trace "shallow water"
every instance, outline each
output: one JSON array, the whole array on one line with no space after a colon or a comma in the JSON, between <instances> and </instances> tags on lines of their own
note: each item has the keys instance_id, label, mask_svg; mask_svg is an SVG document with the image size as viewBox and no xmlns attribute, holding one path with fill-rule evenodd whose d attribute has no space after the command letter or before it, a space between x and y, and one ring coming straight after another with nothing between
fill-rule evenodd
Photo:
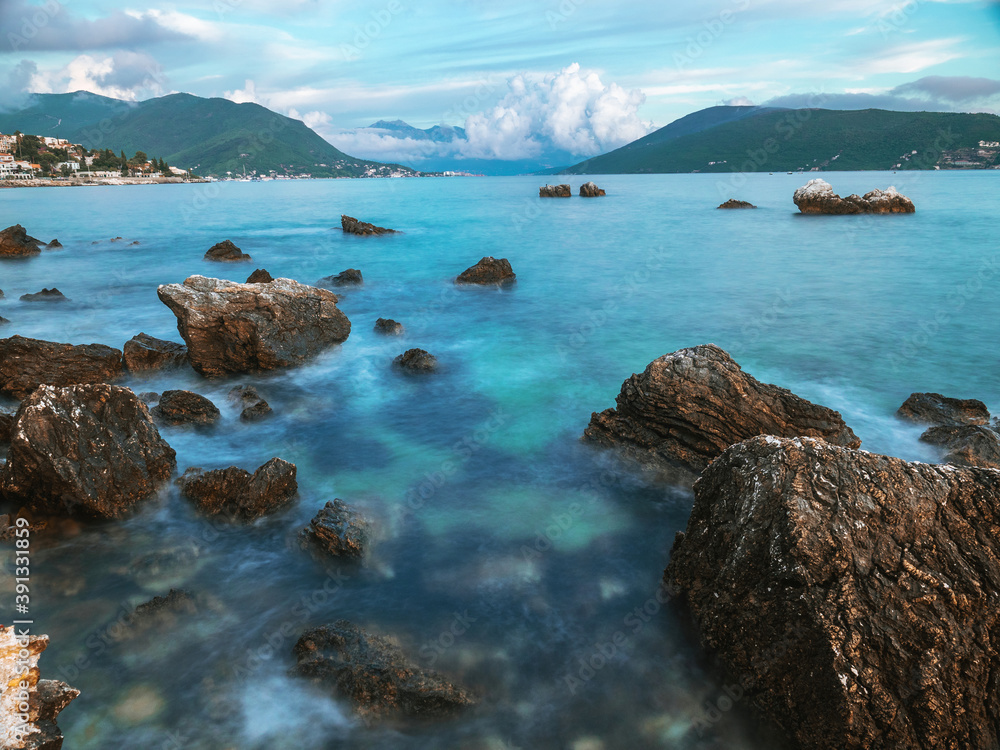
<instances>
[{"instance_id":1,"label":"shallow water","mask_svg":"<svg viewBox=\"0 0 1000 750\"><path fill-rule=\"evenodd\" d=\"M726 680L699 651L682 613L654 598L675 532L684 528L692 499L688 492L649 484L578 441L592 411L610 407L624 379L667 351L711 341L728 350L749 373L840 411L870 451L930 461L937 455L892 415L910 392L930 390L1000 406L997 372L998 173L827 174L841 195L894 184L918 205L912 217L802 217L790 201L802 175L751 175L738 190L720 189L718 175L606 176L597 181L610 195L598 200L537 199L538 178L327 181L0 191L0 227L21 222L34 237L60 239L65 249L0 265L0 315L11 320L4 334L119 346L139 331L179 341L174 317L156 298L155 287L200 273L242 281L255 267L308 283L351 267L363 270L365 286L343 291L340 305L354 325L349 341L296 371L208 381L186 370L124 380L137 391L191 388L223 408L223 421L211 431L164 427L182 472L187 466L254 468L275 454L299 465L300 501L251 527L227 527L199 517L172 487L128 520L102 525L67 525L36 533L32 604L37 630L53 638L41 668L84 691L59 718L70 748L597 748L771 748L778 742L725 692ZM416 661L464 682L482 696L481 707L449 722L366 727L343 705L286 676L294 640L303 629L341 618L396 637ZM293 545L294 534L334 496L362 509L377 522L378 539L364 568L319 563ZM209 605L157 643L110 642L107 629L124 612L175 585L200 594ZM450 279L486 254L510 259L519 280L511 289L455 289ZM277 412L270 421L244 425L225 394L236 383L254 383ZM443 369L433 377L409 378L391 371L391 358L414 345L437 354ZM375 239L346 236L338 229L341 212L405 232ZM252 264L212 264L201 260L206 248L227 237L253 256ZM56 285L72 302L28 306L18 296ZM408 329L402 339L379 337L371 329L379 316L399 319ZM753 201L757 211L715 211L730 196ZM457 614L471 623L462 635L450 635Z\"/></svg>"}]
</instances>

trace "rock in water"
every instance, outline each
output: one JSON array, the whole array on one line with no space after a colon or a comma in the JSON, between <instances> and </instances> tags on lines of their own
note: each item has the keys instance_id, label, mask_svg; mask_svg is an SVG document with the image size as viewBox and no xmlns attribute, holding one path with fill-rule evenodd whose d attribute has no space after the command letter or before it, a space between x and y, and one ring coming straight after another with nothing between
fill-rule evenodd
<instances>
[{"instance_id":1,"label":"rock in water","mask_svg":"<svg viewBox=\"0 0 1000 750\"><path fill-rule=\"evenodd\" d=\"M921 436L920 441L943 447L946 451L944 459L945 463L964 466L1000 469L1000 436L989 427L974 425L965 425L961 426L940 426L929 429Z\"/></svg>"},{"instance_id":2,"label":"rock in water","mask_svg":"<svg viewBox=\"0 0 1000 750\"><path fill-rule=\"evenodd\" d=\"M351 328L349 320L337 307L337 297L330 291L304 285L289 279L280 278L268 284L243 284L193 275L183 283L159 286L158 297L177 315L179 332L187 344L191 363L195 370L206 376L251 372L294 366L329 347L347 340Z\"/></svg>"},{"instance_id":3,"label":"rock in water","mask_svg":"<svg viewBox=\"0 0 1000 750\"><path fill-rule=\"evenodd\" d=\"M391 319L380 318L376 320L374 328L375 332L385 335L402 335L404 331L403 324Z\"/></svg>"},{"instance_id":4,"label":"rock in water","mask_svg":"<svg viewBox=\"0 0 1000 750\"><path fill-rule=\"evenodd\" d=\"M229 391L229 399L241 407L240 419L245 422L256 421L271 415L273 411L266 400L261 397L253 386L236 386Z\"/></svg>"},{"instance_id":5,"label":"rock in water","mask_svg":"<svg viewBox=\"0 0 1000 750\"><path fill-rule=\"evenodd\" d=\"M498 259L491 256L482 258L477 264L465 270L456 278L456 283L463 284L497 284L510 282L516 280L516 275L513 271L511 265L507 259L503 258Z\"/></svg>"},{"instance_id":6,"label":"rock in water","mask_svg":"<svg viewBox=\"0 0 1000 750\"><path fill-rule=\"evenodd\" d=\"M262 283L269 283L274 280L267 270L263 269L256 269L247 279L245 283L249 284Z\"/></svg>"},{"instance_id":7,"label":"rock in water","mask_svg":"<svg viewBox=\"0 0 1000 750\"><path fill-rule=\"evenodd\" d=\"M218 243L209 249L204 256L204 260L222 262L244 262L252 260L251 256L245 253L231 241L227 239L222 242Z\"/></svg>"},{"instance_id":8,"label":"rock in water","mask_svg":"<svg viewBox=\"0 0 1000 750\"><path fill-rule=\"evenodd\" d=\"M1000 472L919 464L834 446L818 440L761 436L732 447L708 467L695 486L695 500L687 531L676 540L664 580L683 591L707 648L716 651L749 698L796 740L798 747L831 750L942 748L995 749L1000 741L1000 699L997 692L1000 573L996 530L1000 524Z\"/></svg>"},{"instance_id":9,"label":"rock in water","mask_svg":"<svg viewBox=\"0 0 1000 750\"><path fill-rule=\"evenodd\" d=\"M98 344L71 345L14 336L0 340L0 394L11 395L21 400L41 384L61 386L80 384L108 382L120 375L122 368L122 351Z\"/></svg>"},{"instance_id":10,"label":"rock in water","mask_svg":"<svg viewBox=\"0 0 1000 750\"><path fill-rule=\"evenodd\" d=\"M363 279L361 271L357 269L348 269L338 274L325 277L318 282L317 285L324 286L332 286L333 287L363 285Z\"/></svg>"},{"instance_id":11,"label":"rock in water","mask_svg":"<svg viewBox=\"0 0 1000 750\"><path fill-rule=\"evenodd\" d=\"M716 207L719 209L756 209L757 207L751 203L735 199L731 199Z\"/></svg>"},{"instance_id":12,"label":"rock in water","mask_svg":"<svg viewBox=\"0 0 1000 750\"><path fill-rule=\"evenodd\" d=\"M915 213L915 207L911 200L896 191L895 187L889 187L886 191L874 190L861 197L853 194L844 199L834 193L831 185L821 179L814 179L795 191L793 198L801 213L828 214L838 215L847 214L862 214Z\"/></svg>"},{"instance_id":13,"label":"rock in water","mask_svg":"<svg viewBox=\"0 0 1000 750\"><path fill-rule=\"evenodd\" d=\"M326 687L337 697L347 697L354 703L357 713L366 718L375 718L400 715L428 718L450 715L476 702L465 689L449 682L435 672L421 670L408 661L400 648L385 638L367 633L348 621L340 620L334 624L316 628L303 633L293 648L298 663L290 671L291 675L305 677Z\"/></svg>"},{"instance_id":14,"label":"rock in water","mask_svg":"<svg viewBox=\"0 0 1000 750\"><path fill-rule=\"evenodd\" d=\"M363 557L369 540L370 530L370 523L338 498L331 502L327 502L324 508L320 510L310 523L300 534L300 540L303 546L313 544L333 556L359 558Z\"/></svg>"},{"instance_id":15,"label":"rock in water","mask_svg":"<svg viewBox=\"0 0 1000 750\"><path fill-rule=\"evenodd\" d=\"M539 189L539 197L551 197L568 198L572 196L571 186L567 184L562 184L557 186L545 185Z\"/></svg>"},{"instance_id":16,"label":"rock in water","mask_svg":"<svg viewBox=\"0 0 1000 750\"><path fill-rule=\"evenodd\" d=\"M408 350L394 359L394 365L403 370L411 372L426 373L435 371L438 367L438 362L436 358L426 351L418 348Z\"/></svg>"},{"instance_id":17,"label":"rock in water","mask_svg":"<svg viewBox=\"0 0 1000 750\"><path fill-rule=\"evenodd\" d=\"M4 688L0 696L0 746L6 750L60 750L63 743L62 733L56 723L58 715L81 692L61 681L41 679L38 664L40 656L48 646L49 638L45 635L31 635L20 638L14 626L0 628L0 679ZM23 720L20 709L22 703L27 703L26 724Z\"/></svg>"},{"instance_id":18,"label":"rock in water","mask_svg":"<svg viewBox=\"0 0 1000 750\"><path fill-rule=\"evenodd\" d=\"M591 181L583 184L580 189L579 194L582 197L601 197L606 195L606 191L598 187L595 183Z\"/></svg>"},{"instance_id":19,"label":"rock in water","mask_svg":"<svg viewBox=\"0 0 1000 750\"><path fill-rule=\"evenodd\" d=\"M0 232L0 258L26 257L40 254L41 241L27 235L26 230L18 224L7 228Z\"/></svg>"},{"instance_id":20,"label":"rock in water","mask_svg":"<svg viewBox=\"0 0 1000 750\"><path fill-rule=\"evenodd\" d=\"M154 494L160 485L168 480L175 466L175 452L161 437L144 404L128 388L100 384L63 387L41 386L22 403L17 413L6 464L0 471L0 496L42 514L104 518L121 517L138 503Z\"/></svg>"},{"instance_id":21,"label":"rock in water","mask_svg":"<svg viewBox=\"0 0 1000 750\"><path fill-rule=\"evenodd\" d=\"M59 302L70 301L56 288L43 288L40 292L25 294L20 297L20 300L26 302Z\"/></svg>"},{"instance_id":22,"label":"rock in water","mask_svg":"<svg viewBox=\"0 0 1000 750\"><path fill-rule=\"evenodd\" d=\"M169 390L163 392L158 401L158 405L151 410L151 415L158 420L168 425L191 424L209 425L215 423L221 416L219 409L207 398L199 394L184 390Z\"/></svg>"},{"instance_id":23,"label":"rock in water","mask_svg":"<svg viewBox=\"0 0 1000 750\"><path fill-rule=\"evenodd\" d=\"M123 361L126 368L132 372L141 372L170 367L177 367L187 364L188 360L187 347L181 344L153 337L141 332L123 346Z\"/></svg>"},{"instance_id":24,"label":"rock in water","mask_svg":"<svg viewBox=\"0 0 1000 750\"><path fill-rule=\"evenodd\" d=\"M10 442L16 417L15 413L0 408L0 444L5 444Z\"/></svg>"},{"instance_id":25,"label":"rock in water","mask_svg":"<svg viewBox=\"0 0 1000 750\"><path fill-rule=\"evenodd\" d=\"M297 493L296 466L279 458L273 458L252 473L236 467L194 474L181 479L182 493L197 504L200 510L209 515L225 515L229 520L248 523L274 511L290 502Z\"/></svg>"},{"instance_id":26,"label":"rock in water","mask_svg":"<svg viewBox=\"0 0 1000 750\"><path fill-rule=\"evenodd\" d=\"M653 361L642 374L634 374L623 384L616 407L593 415L583 437L600 444L621 449L625 455L681 481L690 481L729 446L757 435L768 434L786 437L804 436L821 438L834 444L857 448L861 442L845 424L838 412L805 400L785 389L760 382L742 371L739 365L721 348L711 344L680 350Z\"/></svg>"},{"instance_id":27,"label":"rock in water","mask_svg":"<svg viewBox=\"0 0 1000 750\"><path fill-rule=\"evenodd\" d=\"M397 231L392 229L377 226L367 222L360 221L357 219L346 215L342 215L341 220L341 225L344 232L360 236L377 235L397 233Z\"/></svg>"},{"instance_id":28,"label":"rock in water","mask_svg":"<svg viewBox=\"0 0 1000 750\"><path fill-rule=\"evenodd\" d=\"M989 425L990 415L985 403L975 399L958 399L946 397L937 393L914 393L901 405L896 415L909 421L946 426Z\"/></svg>"}]
</instances>

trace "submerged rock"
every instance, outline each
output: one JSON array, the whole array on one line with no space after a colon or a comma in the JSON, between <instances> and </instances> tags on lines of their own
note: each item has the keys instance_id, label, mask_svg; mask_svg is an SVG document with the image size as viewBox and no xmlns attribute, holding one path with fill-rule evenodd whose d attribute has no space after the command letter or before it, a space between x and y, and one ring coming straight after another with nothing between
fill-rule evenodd
<instances>
[{"instance_id":1,"label":"submerged rock","mask_svg":"<svg viewBox=\"0 0 1000 750\"><path fill-rule=\"evenodd\" d=\"M456 279L457 284L497 284L510 282L516 280L516 275L513 271L511 265L507 259L503 258L498 259L491 256L482 258L478 263L462 272Z\"/></svg>"},{"instance_id":2,"label":"submerged rock","mask_svg":"<svg viewBox=\"0 0 1000 750\"><path fill-rule=\"evenodd\" d=\"M884 191L875 189L861 197L853 194L843 198L834 193L831 185L821 179L814 179L795 191L793 199L801 213L830 214L840 215L847 214L862 214L915 213L915 207L911 200L896 191L895 187L891 187Z\"/></svg>"},{"instance_id":3,"label":"submerged rock","mask_svg":"<svg viewBox=\"0 0 1000 750\"><path fill-rule=\"evenodd\" d=\"M263 269L256 269L247 279L245 283L250 284L269 283L274 280L267 270Z\"/></svg>"},{"instance_id":4,"label":"submerged rock","mask_svg":"<svg viewBox=\"0 0 1000 750\"><path fill-rule=\"evenodd\" d=\"M331 286L335 287L361 285L363 284L363 279L361 271L357 269L348 269L338 274L325 277L321 279L317 284L319 286Z\"/></svg>"},{"instance_id":5,"label":"submerged rock","mask_svg":"<svg viewBox=\"0 0 1000 750\"><path fill-rule=\"evenodd\" d=\"M624 382L617 400L617 407L593 414L584 434L585 439L620 450L626 455L681 481L689 481L729 446L757 435L766 434L788 437L804 436L820 438L834 444L857 448L861 442L844 422L839 413L801 398L786 389L760 382L748 374L721 348L711 344L680 350L656 359L640 374L634 374Z\"/></svg>"},{"instance_id":6,"label":"submerged rock","mask_svg":"<svg viewBox=\"0 0 1000 750\"><path fill-rule=\"evenodd\" d=\"M731 199L716 207L719 209L756 209L757 207L751 203L744 201L735 199Z\"/></svg>"},{"instance_id":7,"label":"submerged rock","mask_svg":"<svg viewBox=\"0 0 1000 750\"><path fill-rule=\"evenodd\" d=\"M46 245L46 249L60 249L64 246L56 239L54 239ZM138 244L137 242L133 244Z\"/></svg>"},{"instance_id":8,"label":"submerged rock","mask_svg":"<svg viewBox=\"0 0 1000 750\"><path fill-rule=\"evenodd\" d=\"M305 631L293 648L297 663L290 671L291 675L304 677L331 690L334 696L346 698L352 701L358 714L368 719L400 715L429 718L447 716L476 703L468 691L449 682L435 672L422 670L409 662L400 648L385 638L367 633L345 619L333 624Z\"/></svg>"},{"instance_id":9,"label":"submerged rock","mask_svg":"<svg viewBox=\"0 0 1000 750\"><path fill-rule=\"evenodd\" d=\"M582 197L602 197L606 195L606 191L598 187L595 183L591 181L583 184L580 188L579 195Z\"/></svg>"},{"instance_id":10,"label":"submerged rock","mask_svg":"<svg viewBox=\"0 0 1000 750\"><path fill-rule=\"evenodd\" d=\"M1000 436L991 428L978 425L963 425L961 426L937 426L926 431L921 437L921 441L941 447L946 450L943 462L956 465L1000 469Z\"/></svg>"},{"instance_id":11,"label":"submerged rock","mask_svg":"<svg viewBox=\"0 0 1000 750\"><path fill-rule=\"evenodd\" d=\"M402 335L404 331L404 328L402 324L392 319L378 318L376 321L374 328L375 332L385 335Z\"/></svg>"},{"instance_id":12,"label":"submerged rock","mask_svg":"<svg viewBox=\"0 0 1000 750\"><path fill-rule=\"evenodd\" d=\"M9 227L0 232L0 258L26 257L40 254L42 241L29 236L22 225L17 224Z\"/></svg>"},{"instance_id":13,"label":"submerged rock","mask_svg":"<svg viewBox=\"0 0 1000 750\"><path fill-rule=\"evenodd\" d=\"M341 220L341 225L344 232L360 236L377 235L397 233L397 230L377 226L367 222L360 221L357 219L346 215L342 215Z\"/></svg>"},{"instance_id":14,"label":"submerged rock","mask_svg":"<svg viewBox=\"0 0 1000 750\"><path fill-rule=\"evenodd\" d=\"M293 366L348 338L351 328L349 319L337 308L337 297L330 291L304 285L289 279L278 279L268 284L243 284L193 275L183 283L159 286L158 296L178 317L178 329L188 347L191 364L202 375L219 376L229 373L252 372Z\"/></svg>"},{"instance_id":15,"label":"submerged rock","mask_svg":"<svg viewBox=\"0 0 1000 750\"><path fill-rule=\"evenodd\" d=\"M242 252L242 250L228 239L211 247L204 256L204 260L222 262L247 262L252 260L251 256Z\"/></svg>"},{"instance_id":16,"label":"submerged rock","mask_svg":"<svg viewBox=\"0 0 1000 750\"><path fill-rule=\"evenodd\" d=\"M901 405L896 415L909 421L945 426L982 425L989 425L990 415L985 403L975 399L960 399L950 398L937 393L914 393Z\"/></svg>"},{"instance_id":17,"label":"submerged rock","mask_svg":"<svg viewBox=\"0 0 1000 750\"><path fill-rule=\"evenodd\" d=\"M47 635L20 636L16 628L24 629L24 625L0 628L0 683L3 687L0 697L0 746L6 750L59 750L63 743L63 735L56 722L59 713L81 693L64 682L41 678L38 661L50 642ZM27 711L21 712L22 704L26 704Z\"/></svg>"},{"instance_id":18,"label":"submerged rock","mask_svg":"<svg viewBox=\"0 0 1000 750\"><path fill-rule=\"evenodd\" d=\"M695 501L685 534L678 535L664 580L684 593L707 648L716 652L751 701L794 738L798 747L834 750L937 748L996 748L1000 742L1000 711L996 683L1000 663L996 635L1000 621L1000 568L995 531L1000 524L1000 471L919 464L834 446L819 440L761 436L733 446L709 466L695 485Z\"/></svg>"},{"instance_id":19,"label":"submerged rock","mask_svg":"<svg viewBox=\"0 0 1000 750\"><path fill-rule=\"evenodd\" d=\"M21 399L43 384L60 386L107 382L119 376L122 370L122 351L101 344L71 345L16 336L0 340L0 394L6 394Z\"/></svg>"},{"instance_id":20,"label":"submerged rock","mask_svg":"<svg viewBox=\"0 0 1000 750\"><path fill-rule=\"evenodd\" d=\"M413 348L398 356L394 360L394 366L406 371L423 373L435 371L438 367L438 359L426 351L418 348Z\"/></svg>"},{"instance_id":21,"label":"submerged rock","mask_svg":"<svg viewBox=\"0 0 1000 750\"><path fill-rule=\"evenodd\" d=\"M252 474L240 468L234 467L201 473L187 473L179 480L183 494L195 502L201 511L209 515L225 515L228 520L248 523L272 512L289 503L297 494L296 466L279 458L272 458Z\"/></svg>"},{"instance_id":22,"label":"submerged rock","mask_svg":"<svg viewBox=\"0 0 1000 750\"><path fill-rule=\"evenodd\" d=\"M240 419L246 422L259 420L270 415L274 412L266 400L261 397L253 386L237 386L229 391L229 399L241 407Z\"/></svg>"},{"instance_id":23,"label":"submerged rock","mask_svg":"<svg viewBox=\"0 0 1000 750\"><path fill-rule=\"evenodd\" d=\"M125 368L132 372L141 372L170 367L178 367L187 364L188 360L187 347L181 344L153 337L144 333L140 333L128 341L123 348L123 361Z\"/></svg>"},{"instance_id":24,"label":"submerged rock","mask_svg":"<svg viewBox=\"0 0 1000 750\"><path fill-rule=\"evenodd\" d=\"M168 480L175 466L175 452L161 437L144 404L128 388L99 384L64 387L41 386L20 405L11 438L7 462L0 471L0 497L45 515L115 518L126 514L139 502L153 495L162 483Z\"/></svg>"},{"instance_id":25,"label":"submerged rock","mask_svg":"<svg viewBox=\"0 0 1000 750\"><path fill-rule=\"evenodd\" d=\"M215 423L221 416L219 409L207 398L196 393L184 390L169 390L163 392L158 400L158 405L151 410L151 415L158 420L170 425L191 424L207 425Z\"/></svg>"},{"instance_id":26,"label":"submerged rock","mask_svg":"<svg viewBox=\"0 0 1000 750\"><path fill-rule=\"evenodd\" d=\"M551 197L568 198L572 196L571 186L567 184L561 184L556 186L546 185L539 189L539 197Z\"/></svg>"},{"instance_id":27,"label":"submerged rock","mask_svg":"<svg viewBox=\"0 0 1000 750\"><path fill-rule=\"evenodd\" d=\"M40 292L25 294L20 297L20 300L26 302L57 302L70 301L58 289L54 288L43 288Z\"/></svg>"},{"instance_id":28,"label":"submerged rock","mask_svg":"<svg viewBox=\"0 0 1000 750\"><path fill-rule=\"evenodd\" d=\"M162 635L170 635L167 631L174 630L187 619L198 613L198 602L189 592L179 589L171 588L166 596L155 596L149 601L139 605L122 619L122 627L110 627L105 630L116 643L138 639L144 640L153 630Z\"/></svg>"},{"instance_id":29,"label":"submerged rock","mask_svg":"<svg viewBox=\"0 0 1000 750\"><path fill-rule=\"evenodd\" d=\"M300 540L303 547L314 545L333 556L358 558L363 557L368 544L370 533L370 522L361 516L338 498L324 506L300 534Z\"/></svg>"}]
</instances>

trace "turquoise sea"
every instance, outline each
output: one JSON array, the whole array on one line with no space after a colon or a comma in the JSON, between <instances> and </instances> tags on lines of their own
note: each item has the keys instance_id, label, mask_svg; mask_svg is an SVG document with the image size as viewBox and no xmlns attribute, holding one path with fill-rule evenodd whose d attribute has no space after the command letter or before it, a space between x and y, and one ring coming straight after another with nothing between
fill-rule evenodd
<instances>
[{"instance_id":1,"label":"turquoise sea","mask_svg":"<svg viewBox=\"0 0 1000 750\"><path fill-rule=\"evenodd\" d=\"M0 265L2 334L120 347L138 332L180 341L173 314L157 300L156 286L199 274L242 280L256 267L307 283L352 267L364 272L365 286L342 291L340 306L354 324L349 341L298 370L206 381L189 370L123 380L136 391L195 389L223 408L223 421L212 430L162 428L184 468L255 467L275 455L297 464L301 498L293 507L249 527L229 527L201 518L172 486L129 519L104 525L56 524L35 534L32 597L36 631L52 636L41 662L43 676L67 680L83 693L60 717L68 750L108 749L534 748L774 748L782 745L699 646L682 609L656 597L674 534L685 527L693 496L685 489L657 486L579 440L592 412L612 406L623 380L665 352L709 342L721 345L753 376L840 411L869 451L933 462L937 455L893 412L915 390L979 399L998 412L1000 172L825 173L840 195L894 185L918 206L914 216L801 217L790 199L803 174L601 176L606 199L537 199L538 177L315 181L0 191L0 227L21 222L34 237L61 240L64 249ZM419 665L440 670L482 696L479 708L443 723L364 725L346 706L286 675L301 630L343 618L396 639ZM335 496L366 512L376 523L377 539L364 567L319 563L295 546L295 532ZM175 586L199 594L212 604L156 642L114 642L107 630L131 608ZM486 255L508 258L519 278L510 289L456 289L451 279ZM225 394L239 383L253 383L277 412L271 421L243 424ZM439 374L414 378L392 371L392 358L411 347L427 348L442 362ZM228 238L254 257L252 264L214 264L201 260L207 247ZM341 213L403 231L399 236L357 238L339 231ZM21 303L20 295L55 285L72 301L51 305ZM402 338L379 337L371 330L377 317L392 317L407 326ZM754 202L756 211L716 211L730 196ZM12 603L12 577L3 577L3 600Z\"/></svg>"}]
</instances>

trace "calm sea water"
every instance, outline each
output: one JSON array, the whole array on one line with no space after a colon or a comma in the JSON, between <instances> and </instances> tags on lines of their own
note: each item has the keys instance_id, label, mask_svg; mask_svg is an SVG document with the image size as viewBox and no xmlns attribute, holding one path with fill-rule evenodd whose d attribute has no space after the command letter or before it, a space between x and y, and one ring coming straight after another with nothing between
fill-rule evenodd
<instances>
[{"instance_id":1,"label":"calm sea water","mask_svg":"<svg viewBox=\"0 0 1000 750\"><path fill-rule=\"evenodd\" d=\"M977 398L1000 410L997 217L1000 173L827 174L841 195L894 184L918 205L912 217L802 217L790 201L802 175L753 175L735 190L713 175L601 177L606 199L539 200L537 178L341 181L0 191L0 226L20 223L43 240L59 237L65 249L0 266L0 315L13 321L2 333L119 347L139 331L179 341L174 316L156 299L156 286L200 274L243 280L255 266L308 283L351 267L363 270L365 286L343 292L340 305L355 326L346 344L293 371L208 382L188 370L123 381L138 391L188 387L216 401L225 417L214 430L162 429L185 467L257 466L275 454L298 464L301 498L294 507L249 527L223 527L199 517L172 487L128 520L104 525L65 525L36 534L32 601L37 630L52 637L42 671L83 691L60 718L70 748L642 748L771 748L778 743L726 689L727 679L702 655L682 613L654 599L674 534L685 526L692 499L687 491L651 485L578 441L592 411L610 407L624 379L664 353L709 341L726 348L749 373L842 412L867 449L919 461L936 458L892 413L913 390ZM341 617L394 637L420 665L440 670L481 694L481 707L459 718L433 724L364 726L346 706L285 676L299 632ZM318 562L289 543L321 506L336 496L363 510L377 522L377 540L364 568ZM175 585L202 596L208 605L153 643L108 643L107 630L123 612ZM512 289L455 289L450 279L485 255L509 258L519 278ZM237 383L254 383L277 412L271 421L243 425L225 395ZM392 358L411 346L429 349L443 365L436 376L410 379L391 371ZM342 212L405 232L380 239L344 236L338 227ZM227 237L253 256L253 264L219 265L201 260L206 248ZM55 285L73 301L52 306L20 303L18 296ZM380 315L403 321L408 333L400 339L377 337L371 327ZM753 201L757 211L715 211L729 196Z\"/></svg>"}]
</instances>

